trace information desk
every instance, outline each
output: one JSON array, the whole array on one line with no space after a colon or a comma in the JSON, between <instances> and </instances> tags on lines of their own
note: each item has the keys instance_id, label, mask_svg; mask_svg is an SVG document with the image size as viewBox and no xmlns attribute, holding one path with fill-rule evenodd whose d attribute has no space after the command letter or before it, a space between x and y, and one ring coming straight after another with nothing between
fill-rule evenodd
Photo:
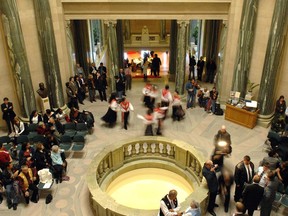
<instances>
[{"instance_id":1,"label":"information desk","mask_svg":"<svg viewBox=\"0 0 288 216\"><path fill-rule=\"evenodd\" d=\"M244 126L252 129L253 128L256 126L259 109L254 112L251 112L246 110L242 108L239 108L229 104L226 104L225 117L225 119L229 120L233 122Z\"/></svg>"}]
</instances>

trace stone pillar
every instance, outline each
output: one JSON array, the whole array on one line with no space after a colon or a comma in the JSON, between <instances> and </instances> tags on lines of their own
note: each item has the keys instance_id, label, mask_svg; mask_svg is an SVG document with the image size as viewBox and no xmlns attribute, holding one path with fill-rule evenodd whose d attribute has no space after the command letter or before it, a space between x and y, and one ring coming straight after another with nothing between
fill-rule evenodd
<instances>
[{"instance_id":1,"label":"stone pillar","mask_svg":"<svg viewBox=\"0 0 288 216\"><path fill-rule=\"evenodd\" d=\"M121 20L117 20L116 30L117 34L117 39L118 55L118 61L119 65L118 66L119 68L123 68L124 70L124 48L123 37L122 22Z\"/></svg>"},{"instance_id":2,"label":"stone pillar","mask_svg":"<svg viewBox=\"0 0 288 216\"><path fill-rule=\"evenodd\" d=\"M276 0L272 20L266 52L263 69L259 92L258 99L260 106L260 115L268 115L274 113L274 109L275 105L274 101L276 100L275 96L276 84L277 79L280 72L280 64L281 58L283 51L285 39L287 36L288 14L288 0ZM286 41L287 43L287 37Z\"/></svg>"},{"instance_id":3,"label":"stone pillar","mask_svg":"<svg viewBox=\"0 0 288 216\"><path fill-rule=\"evenodd\" d=\"M124 30L124 38L125 42L131 42L131 29L130 20L123 20Z\"/></svg>"},{"instance_id":4,"label":"stone pillar","mask_svg":"<svg viewBox=\"0 0 288 216\"><path fill-rule=\"evenodd\" d=\"M177 50L177 21L175 20L171 20L170 38L170 45L169 62L169 80L171 81L175 81L176 66Z\"/></svg>"},{"instance_id":5,"label":"stone pillar","mask_svg":"<svg viewBox=\"0 0 288 216\"><path fill-rule=\"evenodd\" d=\"M57 52L53 26L50 5L48 0L33 0L37 28L38 32L38 36L41 52L42 57L42 61L44 69L50 104L52 108L61 107L65 105L63 93L61 78Z\"/></svg>"},{"instance_id":6,"label":"stone pillar","mask_svg":"<svg viewBox=\"0 0 288 216\"><path fill-rule=\"evenodd\" d=\"M70 24L70 20L66 20L66 31L67 45L69 54L69 58L70 68L72 68L71 75L71 76L75 76L73 75L77 74L76 60L75 57L75 49L73 36L71 30Z\"/></svg>"},{"instance_id":7,"label":"stone pillar","mask_svg":"<svg viewBox=\"0 0 288 216\"><path fill-rule=\"evenodd\" d=\"M206 56L206 62L207 62L211 59L212 59L217 63L216 59L218 55L218 51L219 35L221 23L223 21L219 20L205 20L205 26L204 45L204 56Z\"/></svg>"},{"instance_id":8,"label":"stone pillar","mask_svg":"<svg viewBox=\"0 0 288 216\"><path fill-rule=\"evenodd\" d=\"M166 20L160 20L160 42L165 42L166 38Z\"/></svg>"},{"instance_id":9,"label":"stone pillar","mask_svg":"<svg viewBox=\"0 0 288 216\"><path fill-rule=\"evenodd\" d=\"M109 75L108 73L110 85L107 85L111 88L111 92L115 92L116 90L116 85L114 77L116 75L118 75L119 69L118 59L119 59L118 55L119 55L117 43L117 38L116 27L117 21L115 20L108 20L103 22L107 25L107 29L108 49L108 57L109 71Z\"/></svg>"},{"instance_id":10,"label":"stone pillar","mask_svg":"<svg viewBox=\"0 0 288 216\"><path fill-rule=\"evenodd\" d=\"M219 57L219 63L217 68L216 83L216 88L219 94L218 101L220 100L221 94L221 89L222 81L223 77L222 77L224 61L224 57L226 44L227 38L227 23L229 23L225 20L223 20L220 37L219 48L219 54L218 59Z\"/></svg>"},{"instance_id":11,"label":"stone pillar","mask_svg":"<svg viewBox=\"0 0 288 216\"><path fill-rule=\"evenodd\" d=\"M234 72L232 86L232 90L235 91L241 92L241 97L245 97L247 85L249 75L254 39L255 28L257 15L258 0L244 0L241 19L239 35L238 41L236 58L234 68Z\"/></svg>"},{"instance_id":12,"label":"stone pillar","mask_svg":"<svg viewBox=\"0 0 288 216\"><path fill-rule=\"evenodd\" d=\"M83 68L85 76L88 77L89 71L89 60L88 62L90 50L89 39L88 24L87 20L75 20L71 21L71 26L73 21L73 34L75 45L75 51L76 60Z\"/></svg>"},{"instance_id":13,"label":"stone pillar","mask_svg":"<svg viewBox=\"0 0 288 216\"><path fill-rule=\"evenodd\" d=\"M36 104L34 92L28 62L25 46L24 40L19 17L17 6L15 0L0 0L0 11L3 27L4 33L8 56L9 56L10 64L16 91L19 102L21 113L20 115L24 117L29 117L31 112L36 108ZM2 89L2 93L4 93L5 89Z\"/></svg>"},{"instance_id":14,"label":"stone pillar","mask_svg":"<svg viewBox=\"0 0 288 216\"><path fill-rule=\"evenodd\" d=\"M175 89L177 89L181 95L184 94L185 75L186 69L186 61L187 41L187 30L189 22L188 20L180 20L176 22L178 23L177 45L177 53L176 66L177 70L176 77Z\"/></svg>"}]
</instances>

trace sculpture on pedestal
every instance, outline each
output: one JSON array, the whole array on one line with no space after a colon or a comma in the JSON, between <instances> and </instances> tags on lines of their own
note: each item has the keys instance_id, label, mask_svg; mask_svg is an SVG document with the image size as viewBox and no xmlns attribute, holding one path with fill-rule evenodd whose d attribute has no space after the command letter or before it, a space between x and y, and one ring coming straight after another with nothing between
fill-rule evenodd
<instances>
[{"instance_id":1,"label":"sculpture on pedestal","mask_svg":"<svg viewBox=\"0 0 288 216\"><path fill-rule=\"evenodd\" d=\"M44 83L40 82L42 83L39 83L39 90L38 88L37 92L41 98L47 98L48 96L48 91L45 87Z\"/></svg>"}]
</instances>

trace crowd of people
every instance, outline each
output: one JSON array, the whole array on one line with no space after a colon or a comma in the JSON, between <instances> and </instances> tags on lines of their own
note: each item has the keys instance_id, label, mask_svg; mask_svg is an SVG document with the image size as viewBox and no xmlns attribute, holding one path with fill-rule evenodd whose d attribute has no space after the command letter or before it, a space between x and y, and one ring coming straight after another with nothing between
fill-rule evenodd
<instances>
[{"instance_id":1,"label":"crowd of people","mask_svg":"<svg viewBox=\"0 0 288 216\"><path fill-rule=\"evenodd\" d=\"M36 172L48 167L53 173L56 183L61 183L67 169L67 161L64 153L59 147L59 137L65 133L64 125L70 122L78 123L85 122L90 129L94 126L94 118L92 113L88 111L79 112L79 103L84 104L87 91L90 103L96 102L96 91L98 91L100 101L107 101L106 91L107 87L106 75L107 70L102 62L98 68L91 64L88 80L84 78L82 72L70 78L66 85L66 91L68 99L69 114L60 109L54 110L48 109L42 114L34 110L29 117L29 124L37 124L37 133L46 137L46 143L37 143L34 147L28 142L22 144L20 151L15 153L15 146L8 151L0 143L0 163L1 173L0 180L5 188L8 208L16 211L20 196L24 196L26 203L38 201L38 189L39 177ZM286 189L288 185L288 161L281 161L273 149L260 163L257 170L248 154L235 167L234 175L225 168L224 158L230 156L232 152L231 139L230 135L226 130L224 125L215 136L214 143L215 148L210 160L205 161L202 172L207 181L209 192L209 202L207 210L211 215L216 215L214 208L218 206L215 202L217 195L224 197L224 210L228 213L231 188L235 182L235 190L234 199L238 213L244 214L247 210L249 216L253 215L254 210L260 207L261 216L270 215L275 194L281 183ZM174 121L181 121L186 114L177 89L172 94L168 84L160 91L157 86L148 81L142 90L143 96L143 105L148 108L144 116L138 115L143 121L145 125L145 135L150 136L155 135L162 135L163 124L168 115L170 106L172 109L171 116ZM109 105L106 114L101 118L109 127L113 127L117 121L117 112L121 111L121 120L124 129L128 130L130 111L134 111L134 107L126 96L126 91L131 89L131 64L124 69L120 69L119 74L115 76L116 92L111 94L108 99ZM191 109L196 106L196 102L198 98L198 105L211 114L217 114L216 102L219 94L214 86L210 91L202 87L196 82L194 72L186 85L187 97L186 110ZM13 138L16 146L18 136L28 134L28 126L18 118L13 109L13 103L5 97L1 106L4 121L6 121L9 135ZM193 200L185 212L179 212L180 206L177 200L177 191L172 190L160 201L160 215L170 215L166 213L172 211L171 215L191 215L197 216L201 214L199 204ZM286 103L282 95L276 105L275 118L285 117ZM203 73L204 62L201 58L197 64L198 80L203 80L199 74ZM157 69L154 76L159 76ZM0 192L0 200L2 203L2 196ZM209 75L208 82L213 76ZM153 124L157 125L154 131Z\"/></svg>"},{"instance_id":2,"label":"crowd of people","mask_svg":"<svg viewBox=\"0 0 288 216\"><path fill-rule=\"evenodd\" d=\"M288 185L288 161L283 161L273 149L259 163L258 169L251 160L250 156L246 155L235 167L234 174L233 176L232 171L225 168L224 157L231 155L232 151L230 134L226 131L226 127L223 125L215 136L214 141L215 149L211 157L211 160L207 160L203 166L202 173L207 182L209 193L209 200L207 210L211 215L216 215L214 208L219 206L215 202L217 195L224 197L224 208L225 212L228 212L230 200L230 194L232 185L235 183L235 188L234 199L238 213L234 215L242 214L252 216L255 210L260 209L260 216L269 216L271 212L274 199L278 190L281 188L284 192Z\"/></svg>"}]
</instances>

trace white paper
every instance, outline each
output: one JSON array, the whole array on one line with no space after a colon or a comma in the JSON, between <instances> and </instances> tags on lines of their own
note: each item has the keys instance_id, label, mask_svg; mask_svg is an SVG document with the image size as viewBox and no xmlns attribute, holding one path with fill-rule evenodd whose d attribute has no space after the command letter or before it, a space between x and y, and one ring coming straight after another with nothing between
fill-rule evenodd
<instances>
[{"instance_id":1,"label":"white paper","mask_svg":"<svg viewBox=\"0 0 288 216\"><path fill-rule=\"evenodd\" d=\"M241 92L235 92L235 98L240 98L240 96Z\"/></svg>"},{"instance_id":2,"label":"white paper","mask_svg":"<svg viewBox=\"0 0 288 216\"><path fill-rule=\"evenodd\" d=\"M257 101L253 101L249 102L246 102L246 106L248 107L257 108Z\"/></svg>"},{"instance_id":3,"label":"white paper","mask_svg":"<svg viewBox=\"0 0 288 216\"><path fill-rule=\"evenodd\" d=\"M45 186L44 184L43 189L49 189L50 188L52 183L50 182L46 183L45 182Z\"/></svg>"}]
</instances>

